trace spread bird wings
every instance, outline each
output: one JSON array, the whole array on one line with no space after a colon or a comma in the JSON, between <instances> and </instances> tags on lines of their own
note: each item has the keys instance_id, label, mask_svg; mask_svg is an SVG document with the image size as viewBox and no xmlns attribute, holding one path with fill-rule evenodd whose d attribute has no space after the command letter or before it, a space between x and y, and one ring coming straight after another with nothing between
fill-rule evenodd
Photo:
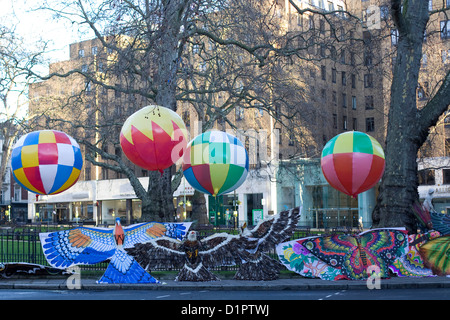
<instances>
[{"instance_id":1,"label":"spread bird wings","mask_svg":"<svg viewBox=\"0 0 450 320\"><path fill-rule=\"evenodd\" d=\"M113 229L97 228L80 227L68 230L46 233L40 233L40 239L44 254L50 265L57 268L65 268L79 264L95 264L111 258L116 250L116 246L113 235Z\"/></svg>"},{"instance_id":2,"label":"spread bird wings","mask_svg":"<svg viewBox=\"0 0 450 320\"><path fill-rule=\"evenodd\" d=\"M181 247L182 242L168 237L156 238L145 243L137 243L131 248L126 248L125 251L135 259L144 269L149 270L160 268L172 267L179 268L183 266L184 262L184 251Z\"/></svg>"},{"instance_id":3,"label":"spread bird wings","mask_svg":"<svg viewBox=\"0 0 450 320\"><path fill-rule=\"evenodd\" d=\"M111 258L114 254L117 247L113 235L113 228L79 227L69 230L47 233L41 233L40 238L44 253L50 265L59 268L65 268L79 264L95 264ZM125 236L124 248L130 247L139 242L145 242L158 237L165 236L182 239L192 223L165 223L151 222L146 223L135 224L124 228Z\"/></svg>"},{"instance_id":4,"label":"spread bird wings","mask_svg":"<svg viewBox=\"0 0 450 320\"><path fill-rule=\"evenodd\" d=\"M242 238L242 237L225 233L217 233L200 240L201 248L199 254L202 260L203 265L207 267L234 265L242 263L242 250L247 247L253 247L257 244L248 239Z\"/></svg>"},{"instance_id":5,"label":"spread bird wings","mask_svg":"<svg viewBox=\"0 0 450 320\"><path fill-rule=\"evenodd\" d=\"M167 267L173 267L177 268L183 266L185 262L185 246L188 245L188 240L183 241L179 241L166 237L162 237L143 243L138 243L132 248L126 248L126 252L135 258L138 263L146 269L151 269ZM239 236L235 236L225 233L218 233L205 238L201 240L197 240L199 249L199 254L205 267L209 267L223 265L233 265L242 262L237 248L241 248L246 242L239 241Z\"/></svg>"},{"instance_id":6,"label":"spread bird wings","mask_svg":"<svg viewBox=\"0 0 450 320\"><path fill-rule=\"evenodd\" d=\"M279 243L285 241L290 238L300 218L301 212L301 207L296 207L289 210L283 211L271 219L265 219L260 222L251 230L245 230L242 235L244 237L258 239L258 250L263 251L267 251L269 250Z\"/></svg>"},{"instance_id":7,"label":"spread bird wings","mask_svg":"<svg viewBox=\"0 0 450 320\"><path fill-rule=\"evenodd\" d=\"M185 223L167 223L151 222L147 222L124 227L125 237L124 248L129 248L133 247L136 243L144 243L153 239L158 238L164 236L180 240L184 238L192 223L191 222Z\"/></svg>"}]
</instances>

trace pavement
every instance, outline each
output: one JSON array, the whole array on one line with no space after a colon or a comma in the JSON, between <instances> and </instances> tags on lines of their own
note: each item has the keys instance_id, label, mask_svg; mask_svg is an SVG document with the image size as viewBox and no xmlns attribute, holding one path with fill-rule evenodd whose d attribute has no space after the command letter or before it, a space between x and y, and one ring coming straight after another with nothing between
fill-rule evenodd
<instances>
[{"instance_id":1,"label":"pavement","mask_svg":"<svg viewBox=\"0 0 450 320\"><path fill-rule=\"evenodd\" d=\"M22 289L45 290L67 290L71 289L94 290L208 290L320 290L366 290L371 288L390 289L442 288L450 288L450 277L435 276L431 277L394 277L386 279L379 279L379 284L375 281L357 280L345 280L331 281L299 277L285 278L269 281L249 281L226 279L220 281L206 282L179 282L172 280L168 280L160 279L161 284L97 284L95 278L84 278L48 277L29 277L7 278L0 278L0 289Z\"/></svg>"}]
</instances>

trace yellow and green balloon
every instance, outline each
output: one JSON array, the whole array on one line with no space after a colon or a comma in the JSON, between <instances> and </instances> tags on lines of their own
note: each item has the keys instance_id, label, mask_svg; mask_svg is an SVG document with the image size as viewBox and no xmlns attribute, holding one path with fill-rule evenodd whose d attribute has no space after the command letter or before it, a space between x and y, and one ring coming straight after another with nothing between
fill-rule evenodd
<instances>
[{"instance_id":1,"label":"yellow and green balloon","mask_svg":"<svg viewBox=\"0 0 450 320\"><path fill-rule=\"evenodd\" d=\"M245 180L247 176L249 168L249 159L246 149L238 138L225 132L219 131L209 131L199 135L189 142L183 157L183 163L182 167L185 178L193 188L212 196L219 196L231 192L240 186Z\"/></svg>"}]
</instances>

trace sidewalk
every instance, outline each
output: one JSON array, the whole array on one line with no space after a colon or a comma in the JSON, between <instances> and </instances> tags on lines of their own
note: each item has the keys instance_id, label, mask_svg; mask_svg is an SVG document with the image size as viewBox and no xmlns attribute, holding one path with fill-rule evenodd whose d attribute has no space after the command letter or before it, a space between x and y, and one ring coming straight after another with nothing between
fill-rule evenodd
<instances>
[{"instance_id":1,"label":"sidewalk","mask_svg":"<svg viewBox=\"0 0 450 320\"><path fill-rule=\"evenodd\" d=\"M272 281L256 281L224 280L212 282L177 282L173 280L160 280L162 284L97 284L95 279L87 278L81 280L81 289L86 290L190 290L287 290L353 290L358 289L368 290L366 281L352 281L348 280L330 281L315 279L302 278L280 279ZM427 288L450 288L450 277L396 277L388 279L380 279L380 285L381 289L404 289ZM56 278L12 278L6 279L0 278L0 289L21 289L44 290L68 290L67 279L62 277Z\"/></svg>"}]
</instances>

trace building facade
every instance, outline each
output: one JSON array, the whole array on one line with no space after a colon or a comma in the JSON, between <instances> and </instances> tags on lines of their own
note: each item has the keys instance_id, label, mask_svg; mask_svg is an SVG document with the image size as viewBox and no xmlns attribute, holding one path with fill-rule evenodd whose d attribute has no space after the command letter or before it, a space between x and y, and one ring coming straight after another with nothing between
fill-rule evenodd
<instances>
[{"instance_id":1,"label":"building facade","mask_svg":"<svg viewBox=\"0 0 450 320\"><path fill-rule=\"evenodd\" d=\"M202 126L208 123L208 128L227 131L237 136L245 145L249 153L250 169L247 181L234 192L219 199L207 197L209 223L225 225L253 224L284 209L299 205L303 207L301 224L317 227L330 227L340 225L370 227L372 210L376 200L376 187L353 199L329 187L321 173L319 160L321 151L326 142L339 133L352 130L366 132L384 146L389 105L390 78L396 45L397 34L388 18L387 1L353 0L349 2L313 0L295 2L298 8L305 11L301 16L288 0L276 1L277 16L280 20L280 32L284 32L293 45L303 50L303 60L292 56L289 63L280 64L268 80L287 75L295 80L295 90L278 87L250 89L272 102L270 110L256 100L236 105L233 110L212 121L188 102L180 102L177 111L185 122L191 138L202 132ZM30 109L37 114L45 104L47 118L41 118L42 127L66 109L71 111L65 123L86 123L107 130L107 134L117 140L121 126L132 110L152 103L148 98L108 88L108 83L120 88L131 81L135 87L145 87L144 79L127 79L117 70L110 72L120 64L113 50L103 46L99 38L70 45L70 60L51 64L49 73L79 70L63 79L55 77L30 87ZM80 181L68 191L55 196L29 196L28 219L35 221L66 222L83 222L95 224L110 224L117 215L129 224L140 219L140 204L128 180L113 170L99 167L86 160ZM436 81L431 77L448 69L450 58L450 37L445 27L448 21L443 12L432 21L424 49L423 66L417 96L419 102L425 103ZM192 211L191 200L194 190L183 180L174 195L174 217L180 221L189 219ZM428 152L423 156L448 156L445 115L441 124L430 135ZM98 133L70 125L65 127L70 135L97 138ZM116 156L122 156L119 145L110 142L97 145L100 149ZM210 98L215 106L225 104L229 96L224 93L217 93ZM128 163L145 186L148 180L148 172ZM102 81L107 86L98 86L82 77L79 73L85 73ZM127 37L113 37L104 41L115 41L118 46L126 46ZM208 70L208 64L194 61L193 66L205 74ZM351 24L344 10L359 18L362 24ZM191 54L196 55L200 51L198 42L189 48ZM245 92L247 83L237 81L237 86ZM430 10L434 10L440 4L430 1ZM94 160L101 160L101 153L94 155ZM322 15L310 12L334 13Z\"/></svg>"}]
</instances>

